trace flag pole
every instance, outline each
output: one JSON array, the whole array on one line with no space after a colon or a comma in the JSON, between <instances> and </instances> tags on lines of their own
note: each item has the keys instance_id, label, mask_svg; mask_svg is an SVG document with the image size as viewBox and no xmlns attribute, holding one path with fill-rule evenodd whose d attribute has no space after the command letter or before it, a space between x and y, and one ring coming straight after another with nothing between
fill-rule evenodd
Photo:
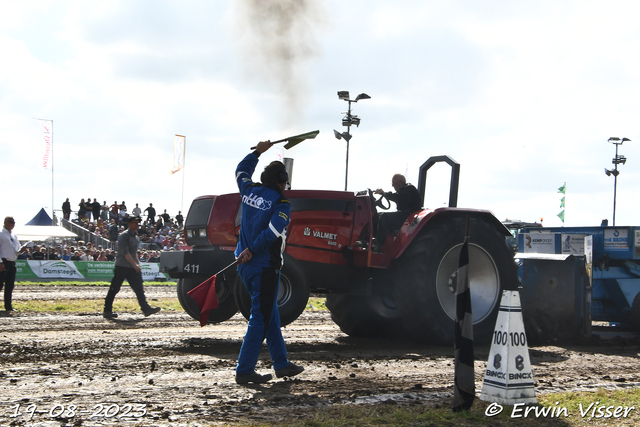
<instances>
[{"instance_id":1,"label":"flag pole","mask_svg":"<svg viewBox=\"0 0 640 427\"><path fill-rule=\"evenodd\" d=\"M45 139L45 144L47 144L47 136L45 132L46 128L43 127L43 122L50 122L50 134L48 142L49 146L49 150L48 157L46 151L45 154L46 164L50 163L51 167L52 179L51 187L52 189L51 193L52 199L52 207L51 205L52 212L51 221L52 221L51 225L54 225L54 178L53 155L53 120L47 119L33 118L39 122L43 135Z\"/></svg>"},{"instance_id":2,"label":"flag pole","mask_svg":"<svg viewBox=\"0 0 640 427\"><path fill-rule=\"evenodd\" d=\"M184 190L185 175L186 169L186 136L184 136L183 155L183 169L182 190L181 203L181 207L180 211L183 212Z\"/></svg>"},{"instance_id":3,"label":"flag pole","mask_svg":"<svg viewBox=\"0 0 640 427\"><path fill-rule=\"evenodd\" d=\"M53 155L54 151L53 146L53 120L51 120L51 162L52 184L52 224L50 225L54 226L55 224L54 200L54 159Z\"/></svg>"}]
</instances>

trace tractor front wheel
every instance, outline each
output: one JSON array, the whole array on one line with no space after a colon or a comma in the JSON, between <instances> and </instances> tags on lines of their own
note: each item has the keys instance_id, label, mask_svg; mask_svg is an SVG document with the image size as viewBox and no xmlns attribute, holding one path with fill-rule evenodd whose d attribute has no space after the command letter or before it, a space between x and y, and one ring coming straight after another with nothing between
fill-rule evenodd
<instances>
[{"instance_id":1,"label":"tractor front wheel","mask_svg":"<svg viewBox=\"0 0 640 427\"><path fill-rule=\"evenodd\" d=\"M227 320L237 313L238 309L233 294L231 281L216 280L216 293L218 300L218 308L210 310L208 320L208 324L220 323ZM187 293L205 280L205 278L198 279L196 278L189 278L187 279L179 279L177 283L177 293L178 299L185 312L196 320L200 320L200 309L194 299Z\"/></svg>"},{"instance_id":2,"label":"tractor front wheel","mask_svg":"<svg viewBox=\"0 0 640 427\"><path fill-rule=\"evenodd\" d=\"M285 326L291 323L297 319L307 306L309 295L309 286L300 270L292 259L287 258L281 271L280 281L278 290L277 301L281 325ZM235 280L234 289L234 294L237 305L244 317L248 320L251 313L251 299L238 273Z\"/></svg>"}]
</instances>

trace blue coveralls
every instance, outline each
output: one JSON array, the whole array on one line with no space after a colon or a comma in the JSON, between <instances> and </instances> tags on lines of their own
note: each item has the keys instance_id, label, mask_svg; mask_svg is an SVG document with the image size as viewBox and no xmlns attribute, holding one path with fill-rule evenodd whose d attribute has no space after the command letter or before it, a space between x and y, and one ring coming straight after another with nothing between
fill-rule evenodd
<instances>
[{"instance_id":1,"label":"blue coveralls","mask_svg":"<svg viewBox=\"0 0 640 427\"><path fill-rule=\"evenodd\" d=\"M277 304L277 296L286 237L286 228L289 222L290 204L278 187L274 185L254 183L251 178L257 164L259 152L249 153L236 168L236 178L242 201L242 214L239 241L235 252L236 258L247 246L253 254L251 261L238 265L238 272L251 298L251 313L248 326L240 352L236 370L236 374L250 374L254 371L260 352L262 343L266 337L268 350L273 361L273 368L277 370L288 366L287 354L280 328L280 319Z\"/></svg>"}]
</instances>

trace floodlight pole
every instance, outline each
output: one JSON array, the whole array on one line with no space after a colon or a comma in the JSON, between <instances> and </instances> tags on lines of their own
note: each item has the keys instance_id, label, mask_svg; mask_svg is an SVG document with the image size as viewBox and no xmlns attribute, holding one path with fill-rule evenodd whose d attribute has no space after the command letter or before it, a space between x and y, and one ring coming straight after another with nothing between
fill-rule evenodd
<instances>
[{"instance_id":1,"label":"floodlight pole","mask_svg":"<svg viewBox=\"0 0 640 427\"><path fill-rule=\"evenodd\" d=\"M351 136L350 132L351 120L348 121L347 129L346 134L347 132L348 137L344 138L346 139L346 157L345 178L345 184L344 191L347 191L348 176L349 154L349 147ZM346 117L350 119L351 117L351 100L347 100L348 102L348 108L347 115Z\"/></svg>"},{"instance_id":2,"label":"floodlight pole","mask_svg":"<svg viewBox=\"0 0 640 427\"><path fill-rule=\"evenodd\" d=\"M342 124L347 127L347 132L339 133L334 130L334 133L337 139L345 139L347 144L346 149L345 183L345 191L347 191L348 179L349 149L350 139L351 139L350 126L354 124L359 127L360 119L356 116L351 114L351 102L357 102L361 99L370 99L370 96L364 93L359 94L354 100L349 99L349 95L348 91L339 91L338 93L339 99L343 99L348 102L348 110L342 120Z\"/></svg>"},{"instance_id":3,"label":"floodlight pole","mask_svg":"<svg viewBox=\"0 0 640 427\"><path fill-rule=\"evenodd\" d=\"M607 170L605 167L605 172L608 176L613 174L614 178L614 187L613 210L613 226L615 226L616 212L617 185L617 176L619 175L618 166L619 163L626 164L626 159L623 155L618 156L618 146L623 144L623 142L632 140L626 138L622 138L612 137L607 141L614 144L616 148L615 156L612 162L614 165L614 170Z\"/></svg>"}]
</instances>

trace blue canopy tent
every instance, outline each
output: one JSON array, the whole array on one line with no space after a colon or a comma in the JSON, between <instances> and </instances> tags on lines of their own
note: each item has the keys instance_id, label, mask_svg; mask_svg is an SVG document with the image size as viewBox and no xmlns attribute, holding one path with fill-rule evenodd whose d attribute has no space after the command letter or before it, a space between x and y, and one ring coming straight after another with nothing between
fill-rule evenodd
<instances>
[{"instance_id":1,"label":"blue canopy tent","mask_svg":"<svg viewBox=\"0 0 640 427\"><path fill-rule=\"evenodd\" d=\"M52 220L51 218L44 209L45 208L41 208L41 209L38 213L32 220L25 224L26 225L50 226L52 226Z\"/></svg>"},{"instance_id":2,"label":"blue canopy tent","mask_svg":"<svg viewBox=\"0 0 640 427\"><path fill-rule=\"evenodd\" d=\"M51 218L43 208L42 208L34 218L23 226L16 225L15 229L13 231L17 236L20 241L44 241L51 237L66 238L75 238L76 234L60 226L53 226Z\"/></svg>"}]
</instances>

